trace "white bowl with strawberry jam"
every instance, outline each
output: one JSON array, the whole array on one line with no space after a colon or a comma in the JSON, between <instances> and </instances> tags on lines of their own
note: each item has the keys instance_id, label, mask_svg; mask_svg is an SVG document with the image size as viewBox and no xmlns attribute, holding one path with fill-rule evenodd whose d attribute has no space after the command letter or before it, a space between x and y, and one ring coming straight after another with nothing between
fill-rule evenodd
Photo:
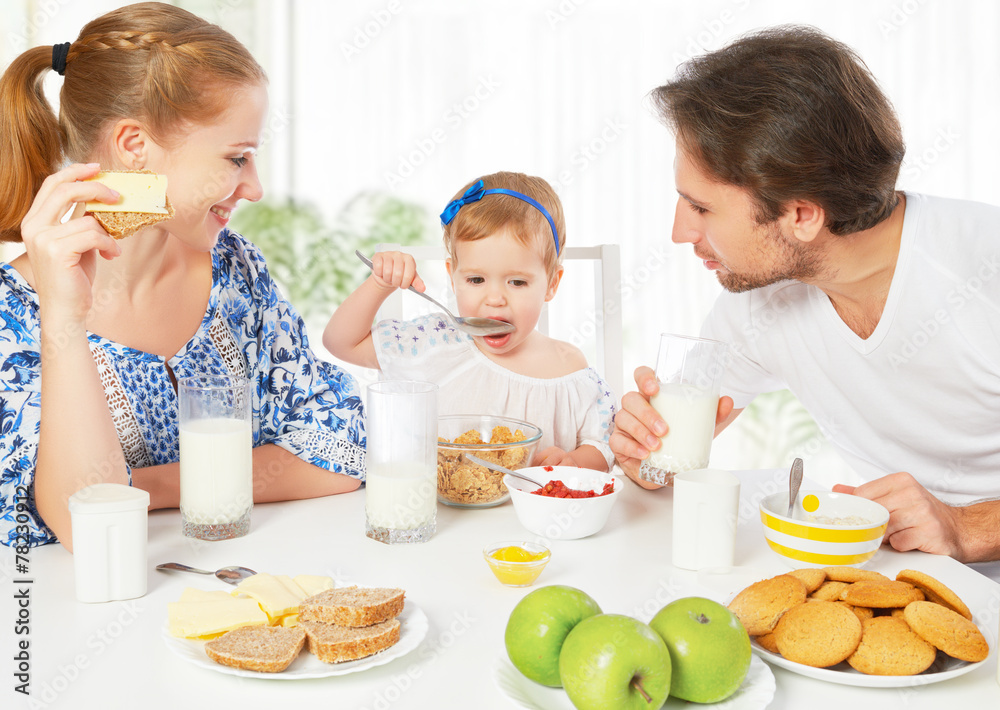
<instances>
[{"instance_id":1,"label":"white bowl with strawberry jam","mask_svg":"<svg viewBox=\"0 0 1000 710\"><path fill-rule=\"evenodd\" d=\"M521 479L505 474L503 482L508 490L518 519L528 531L550 540L573 540L593 535L603 528L625 482L608 473L568 466L540 466L521 469L518 471L538 481L545 481L546 485L541 488Z\"/></svg>"}]
</instances>

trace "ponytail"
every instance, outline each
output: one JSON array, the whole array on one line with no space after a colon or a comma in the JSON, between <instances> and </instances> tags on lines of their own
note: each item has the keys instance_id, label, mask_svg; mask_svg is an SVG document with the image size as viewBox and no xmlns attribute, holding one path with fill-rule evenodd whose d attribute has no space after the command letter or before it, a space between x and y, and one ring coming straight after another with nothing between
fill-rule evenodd
<instances>
[{"instance_id":1,"label":"ponytail","mask_svg":"<svg viewBox=\"0 0 1000 710\"><path fill-rule=\"evenodd\" d=\"M64 154L62 134L56 115L43 93L43 80L51 66L52 50L48 45L30 49L17 57L0 78L0 242L20 241L20 223L28 211L37 192L46 177L60 168Z\"/></svg>"}]
</instances>

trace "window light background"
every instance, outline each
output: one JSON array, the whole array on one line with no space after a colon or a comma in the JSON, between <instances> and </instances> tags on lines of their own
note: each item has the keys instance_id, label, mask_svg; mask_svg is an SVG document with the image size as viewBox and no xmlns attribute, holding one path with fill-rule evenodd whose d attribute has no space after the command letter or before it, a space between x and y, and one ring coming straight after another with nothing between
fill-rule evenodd
<instances>
[{"instance_id":1,"label":"window light background","mask_svg":"<svg viewBox=\"0 0 1000 710\"><path fill-rule=\"evenodd\" d=\"M673 139L649 109L647 93L673 75L677 65L691 56L715 49L744 32L784 22L812 24L857 49L900 114L908 150L898 186L914 191L996 203L998 198L1000 83L1000 5L984 0L848 0L806 3L789 0L718 0L698 3L625 0L507 0L503 3L435 0L352 1L190 0L176 3L226 27L247 44L269 72L271 99L268 141L261 151L262 179L270 197L290 196L318 205L331 220L352 197L364 190L378 190L420 204L435 216L454 192L471 178L505 168L540 175L553 183L565 204L569 245L620 244L622 255L625 381L636 366L653 361L660 331L695 334L721 288L686 246L674 246L669 239L676 198L672 177ZM73 40L85 22L120 4L98 0L5 0L0 11L0 60L4 65L28 46ZM717 440L712 465L737 468L786 465L790 454L779 442L789 424L787 407L759 415L755 432L742 422ZM589 277L575 279L569 274L553 306L553 335L573 339L590 315ZM854 478L817 436L806 448L808 476L830 483ZM310 324L314 344L323 356L319 322ZM53 75L45 84L54 97L59 79ZM8 259L20 250L15 245L1 252ZM580 343L592 358L595 343Z\"/></svg>"}]
</instances>

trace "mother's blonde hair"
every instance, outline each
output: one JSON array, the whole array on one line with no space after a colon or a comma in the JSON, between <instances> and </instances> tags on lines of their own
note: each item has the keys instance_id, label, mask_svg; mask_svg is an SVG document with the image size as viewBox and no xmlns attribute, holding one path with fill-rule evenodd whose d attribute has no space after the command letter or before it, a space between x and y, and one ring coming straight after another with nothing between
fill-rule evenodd
<instances>
[{"instance_id":1,"label":"mother's blonde hair","mask_svg":"<svg viewBox=\"0 0 1000 710\"><path fill-rule=\"evenodd\" d=\"M230 88L266 82L266 74L244 45L225 30L179 8L155 1L121 7L88 23L69 48L61 93L58 121L41 88L46 71L52 68L52 46L40 46L25 51L10 64L0 81L0 241L20 241L20 225L45 177L61 168L65 161L83 162L93 155L106 131L123 117L141 120L154 138L163 143L182 125L204 123L220 115L227 106Z\"/></svg>"}]
</instances>

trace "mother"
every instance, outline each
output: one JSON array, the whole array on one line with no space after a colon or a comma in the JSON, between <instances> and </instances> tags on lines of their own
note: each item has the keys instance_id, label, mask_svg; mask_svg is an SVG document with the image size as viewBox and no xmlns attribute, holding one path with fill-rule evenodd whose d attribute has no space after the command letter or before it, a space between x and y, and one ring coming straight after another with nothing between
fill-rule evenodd
<instances>
[{"instance_id":1,"label":"mother","mask_svg":"<svg viewBox=\"0 0 1000 710\"><path fill-rule=\"evenodd\" d=\"M239 200L257 201L263 195L255 163L267 113L266 75L244 46L229 33L185 11L162 3L142 3L117 9L87 24L74 43L29 49L13 61L0 80L0 239L24 242L26 253L0 268L0 442L4 463L0 487L0 543L23 546L70 540L69 496L84 486L100 482L130 483L149 492L153 509L180 505L176 380L195 374L224 374L253 382L254 497L257 502L328 495L356 489L364 477L364 423L357 385L348 374L314 358L301 319L272 282L258 249L225 227ZM91 217L82 215L82 201L116 202L117 193L95 182L80 182L102 169L147 169L167 176L175 216L117 243ZM51 68L63 76L58 122L41 89L42 79ZM14 496L29 491L30 523L15 523Z\"/></svg>"}]
</instances>

